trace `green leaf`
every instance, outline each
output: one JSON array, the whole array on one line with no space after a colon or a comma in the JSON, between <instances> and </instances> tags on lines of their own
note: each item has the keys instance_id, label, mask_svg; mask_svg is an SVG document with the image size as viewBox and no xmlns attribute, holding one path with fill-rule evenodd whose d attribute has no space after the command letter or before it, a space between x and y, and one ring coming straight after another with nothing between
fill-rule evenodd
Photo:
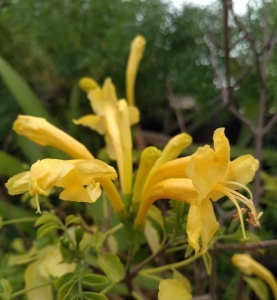
<instances>
[{"instance_id":1,"label":"green leaf","mask_svg":"<svg viewBox=\"0 0 277 300\"><path fill-rule=\"evenodd\" d=\"M54 232L61 228L58 224L51 222L49 223L47 223L43 225L38 229L37 233L37 237L40 238L52 232Z\"/></svg>"},{"instance_id":2,"label":"green leaf","mask_svg":"<svg viewBox=\"0 0 277 300\"><path fill-rule=\"evenodd\" d=\"M0 74L4 81L7 86L24 113L30 115L40 116L45 118L50 119L50 117L47 111L43 106L40 100L31 89L24 79L19 75L16 71L4 58L0 56Z\"/></svg>"},{"instance_id":3,"label":"green leaf","mask_svg":"<svg viewBox=\"0 0 277 300\"><path fill-rule=\"evenodd\" d=\"M264 281L259 278L250 277L248 276L244 276L243 278L254 292L260 300L269 300L269 292L268 287L264 282Z\"/></svg>"},{"instance_id":4,"label":"green leaf","mask_svg":"<svg viewBox=\"0 0 277 300\"><path fill-rule=\"evenodd\" d=\"M58 300L68 300L72 298L73 297L78 294L78 288L76 284L77 283L72 280L66 283L59 289L58 294Z\"/></svg>"},{"instance_id":5,"label":"green leaf","mask_svg":"<svg viewBox=\"0 0 277 300\"><path fill-rule=\"evenodd\" d=\"M146 222L144 230L144 234L146 238L148 244L150 248L152 253L156 253L160 248L160 238L158 232L149 221L146 221Z\"/></svg>"},{"instance_id":6,"label":"green leaf","mask_svg":"<svg viewBox=\"0 0 277 300\"><path fill-rule=\"evenodd\" d=\"M10 177L14 175L27 170L28 169L28 165L25 163L24 163L18 159L13 156L8 154L3 151L0 151L0 175L2 175Z\"/></svg>"},{"instance_id":7,"label":"green leaf","mask_svg":"<svg viewBox=\"0 0 277 300\"><path fill-rule=\"evenodd\" d=\"M181 282L175 279L164 279L166 280L161 280L159 286L158 300L186 300L191 299L191 295L184 286Z\"/></svg>"},{"instance_id":8,"label":"green leaf","mask_svg":"<svg viewBox=\"0 0 277 300\"><path fill-rule=\"evenodd\" d=\"M51 222L54 223L59 224L59 220L54 214L50 213L45 213L40 217L39 217L35 223L35 226L37 226L47 223Z\"/></svg>"},{"instance_id":9,"label":"green leaf","mask_svg":"<svg viewBox=\"0 0 277 300\"><path fill-rule=\"evenodd\" d=\"M99 256L97 261L99 266L104 272L107 276L111 282L116 283L123 279L125 274L125 272L124 267L122 263L116 255L111 253L105 253L100 256Z\"/></svg>"},{"instance_id":10,"label":"green leaf","mask_svg":"<svg viewBox=\"0 0 277 300\"><path fill-rule=\"evenodd\" d=\"M68 282L73 280L75 276L75 273L71 272L69 273L67 273L63 275L58 279L55 281L54 285L57 290L59 290L64 284L68 283Z\"/></svg>"},{"instance_id":11,"label":"green leaf","mask_svg":"<svg viewBox=\"0 0 277 300\"><path fill-rule=\"evenodd\" d=\"M100 231L96 231L93 236L93 242L94 246L98 252L99 249L103 244L105 240L107 235L105 234L107 233L103 233Z\"/></svg>"},{"instance_id":12,"label":"green leaf","mask_svg":"<svg viewBox=\"0 0 277 300\"><path fill-rule=\"evenodd\" d=\"M24 137L22 136L16 135L15 137L18 145L24 155L28 160L28 162L33 163L42 158L45 157L45 149Z\"/></svg>"},{"instance_id":13,"label":"green leaf","mask_svg":"<svg viewBox=\"0 0 277 300\"><path fill-rule=\"evenodd\" d=\"M110 283L109 282L106 276L94 274L87 274L82 277L82 281L83 285L90 287L96 287L94 286L104 285L108 283Z\"/></svg>"},{"instance_id":14,"label":"green leaf","mask_svg":"<svg viewBox=\"0 0 277 300\"><path fill-rule=\"evenodd\" d=\"M164 218L159 208L153 205L152 205L148 211L148 216L154 220L160 227L163 233L163 241L160 243L163 244L165 242L166 238L166 231L164 223Z\"/></svg>"},{"instance_id":15,"label":"green leaf","mask_svg":"<svg viewBox=\"0 0 277 300\"><path fill-rule=\"evenodd\" d=\"M84 299L91 300L108 300L108 299L105 295L93 292L83 292L82 295L84 298Z\"/></svg>"},{"instance_id":16,"label":"green leaf","mask_svg":"<svg viewBox=\"0 0 277 300\"><path fill-rule=\"evenodd\" d=\"M65 224L67 228L69 225L76 224L76 225L80 224L80 217L78 217L74 215L69 215L66 217Z\"/></svg>"},{"instance_id":17,"label":"green leaf","mask_svg":"<svg viewBox=\"0 0 277 300\"><path fill-rule=\"evenodd\" d=\"M209 253L207 252L205 252L202 257L206 268L207 274L210 275L211 273L212 263L212 259Z\"/></svg>"},{"instance_id":18,"label":"green leaf","mask_svg":"<svg viewBox=\"0 0 277 300\"><path fill-rule=\"evenodd\" d=\"M6 300L10 299L10 297L12 293L12 287L9 281L3 278L1 278L0 283L1 290L2 290L0 294L0 299L2 299Z\"/></svg>"}]
</instances>

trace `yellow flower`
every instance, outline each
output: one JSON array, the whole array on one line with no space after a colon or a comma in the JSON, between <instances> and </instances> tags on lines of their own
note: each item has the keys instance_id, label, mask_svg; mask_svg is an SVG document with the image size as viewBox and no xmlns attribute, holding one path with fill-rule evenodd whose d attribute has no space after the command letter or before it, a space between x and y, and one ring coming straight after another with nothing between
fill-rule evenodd
<instances>
[{"instance_id":1,"label":"yellow flower","mask_svg":"<svg viewBox=\"0 0 277 300\"><path fill-rule=\"evenodd\" d=\"M93 156L84 145L79 142L72 137L48 122L43 118L38 117L28 116L19 115L13 125L13 129L17 134L21 135L42 146L51 146L61 150L69 155L70 157L75 158L92 159Z\"/></svg>"},{"instance_id":2,"label":"yellow flower","mask_svg":"<svg viewBox=\"0 0 277 300\"><path fill-rule=\"evenodd\" d=\"M198 194L197 198L192 202L189 210L187 227L188 239L190 245L194 248L196 253L199 251L199 239L201 236L203 252L207 249L208 243L218 228L218 224L216 220L211 200L216 201L226 195L237 208L242 228L243 238L246 239L241 209L238 204L238 201L242 202L250 211L249 213L250 219L246 220L256 227L260 227L259 220L262 214L257 212L254 206L251 193L245 185L249 183L253 178L259 164L257 160L250 155L244 155L230 162L230 147L229 142L224 133L224 128L219 128L214 133L214 150L207 145L203 147L199 147L196 152L192 155L191 160L187 167L187 177L191 179L194 186ZM249 194L249 198L238 192L241 188Z\"/></svg>"},{"instance_id":3,"label":"yellow flower","mask_svg":"<svg viewBox=\"0 0 277 300\"><path fill-rule=\"evenodd\" d=\"M100 134L104 135L108 153L110 158L117 161L117 164L123 193L131 193L131 187L132 169L131 152L132 148L131 139L130 126L137 123L139 120L139 112L137 108L133 107L128 107L125 100L118 101L117 98L114 85L112 83L111 79L106 79L102 88L100 88L91 78L83 78L80 83L80 85L88 94L91 106L96 115L90 114L73 121L76 124L86 126L96 131ZM121 134L122 129L126 134Z\"/></svg>"},{"instance_id":4,"label":"yellow flower","mask_svg":"<svg viewBox=\"0 0 277 300\"><path fill-rule=\"evenodd\" d=\"M47 196L52 188L55 186L64 188L63 190L58 197L63 200L82 202L95 202L101 193L100 185L98 179L104 178L114 180L118 177L114 168L97 159L85 160L68 160L46 159L35 162L29 171L18 174L9 179L6 184L9 194L14 195L23 193L28 191L31 196L43 195ZM37 197L37 212L40 212L40 209Z\"/></svg>"},{"instance_id":5,"label":"yellow flower","mask_svg":"<svg viewBox=\"0 0 277 300\"><path fill-rule=\"evenodd\" d=\"M275 299L277 300L277 282L272 273L261 264L255 260L250 256L246 254L234 254L232 258L232 263L242 272L247 275L255 275L263 279L271 288Z\"/></svg>"},{"instance_id":6,"label":"yellow flower","mask_svg":"<svg viewBox=\"0 0 277 300\"><path fill-rule=\"evenodd\" d=\"M171 139L165 147L162 152L153 147L148 147L142 152L141 159L134 187L133 199L134 211L138 208L138 212L135 221L135 227L142 227L146 217L149 208L157 199L172 199L189 203L198 195L190 179L185 178L185 167L188 163L190 159L184 158L176 159L184 149L190 145L193 139L188 134L182 133Z\"/></svg>"}]
</instances>

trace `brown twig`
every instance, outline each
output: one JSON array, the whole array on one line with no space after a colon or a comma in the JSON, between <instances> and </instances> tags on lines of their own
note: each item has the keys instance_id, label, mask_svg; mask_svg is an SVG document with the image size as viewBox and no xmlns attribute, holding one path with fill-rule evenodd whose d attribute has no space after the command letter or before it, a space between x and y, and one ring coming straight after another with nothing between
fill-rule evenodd
<instances>
[{"instance_id":1,"label":"brown twig","mask_svg":"<svg viewBox=\"0 0 277 300\"><path fill-rule=\"evenodd\" d=\"M273 240L269 240L265 241L257 242L242 244L229 243L223 244L218 243L214 244L214 249L217 250L252 250L270 248L277 248L277 239Z\"/></svg>"}]
</instances>

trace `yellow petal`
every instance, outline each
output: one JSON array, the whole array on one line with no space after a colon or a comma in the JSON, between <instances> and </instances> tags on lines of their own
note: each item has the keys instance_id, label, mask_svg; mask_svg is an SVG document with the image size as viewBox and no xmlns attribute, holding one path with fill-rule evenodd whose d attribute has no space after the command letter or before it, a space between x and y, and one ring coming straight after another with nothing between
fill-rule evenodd
<instances>
[{"instance_id":1,"label":"yellow petal","mask_svg":"<svg viewBox=\"0 0 277 300\"><path fill-rule=\"evenodd\" d=\"M50 191L56 184L58 182L75 167L70 161L66 161L55 159L45 159L40 161L40 160L33 164L30 170L30 185L29 189L30 195L34 196L36 194L48 195Z\"/></svg>"},{"instance_id":2,"label":"yellow petal","mask_svg":"<svg viewBox=\"0 0 277 300\"><path fill-rule=\"evenodd\" d=\"M28 138L32 141L40 145L45 146L51 146L56 148L66 153L73 158L81 158L90 159L94 157L92 155L85 146L61 130L51 124L44 119L36 117L28 116L18 116L17 120L14 123L13 128L16 132L18 134Z\"/></svg>"},{"instance_id":3,"label":"yellow petal","mask_svg":"<svg viewBox=\"0 0 277 300\"><path fill-rule=\"evenodd\" d=\"M230 148L228 140L225 136L223 128L220 128L215 131L214 136L214 143L215 151L213 150L207 145L203 147L199 147L196 152L192 155L191 160L188 166L187 172L187 176L192 179L194 185L199 193L199 199L203 199L210 193L217 182L222 181L228 169L229 162L230 156Z\"/></svg>"},{"instance_id":4,"label":"yellow petal","mask_svg":"<svg viewBox=\"0 0 277 300\"><path fill-rule=\"evenodd\" d=\"M150 182L153 176L161 165L174 159L178 157L183 150L191 144L192 140L191 136L185 133L181 133L171 138L163 150L160 156L156 161L154 165L150 171L145 181L144 187L143 190L143 194L145 194L147 189L151 188Z\"/></svg>"},{"instance_id":5,"label":"yellow petal","mask_svg":"<svg viewBox=\"0 0 277 300\"><path fill-rule=\"evenodd\" d=\"M152 175L148 186L151 187L160 181L170 178L184 178L186 177L186 173L187 167L190 162L191 158L191 156L185 156L187 157L178 158L170 161L163 164L159 167L156 170Z\"/></svg>"},{"instance_id":6,"label":"yellow petal","mask_svg":"<svg viewBox=\"0 0 277 300\"><path fill-rule=\"evenodd\" d=\"M133 125L138 123L140 118L140 113L137 107L131 106L128 107L129 111L129 115L130 125Z\"/></svg>"},{"instance_id":7,"label":"yellow petal","mask_svg":"<svg viewBox=\"0 0 277 300\"><path fill-rule=\"evenodd\" d=\"M122 150L122 156L125 158L122 160L123 164L123 174L120 175L120 179L122 191L123 194L131 194L132 190L132 176L133 172L132 149L132 138L131 129L128 106L126 100L122 99L118 101L118 122L121 142Z\"/></svg>"},{"instance_id":8,"label":"yellow petal","mask_svg":"<svg viewBox=\"0 0 277 300\"><path fill-rule=\"evenodd\" d=\"M78 119L73 120L74 124L78 125L82 125L88 127L93 130L97 131L98 133L102 135L105 134L106 131L103 119L103 117L96 115L86 115Z\"/></svg>"},{"instance_id":9,"label":"yellow petal","mask_svg":"<svg viewBox=\"0 0 277 300\"><path fill-rule=\"evenodd\" d=\"M5 185L8 190L8 192L10 195L14 195L21 194L29 190L30 171L26 171L18 174L10 178L8 181Z\"/></svg>"},{"instance_id":10,"label":"yellow petal","mask_svg":"<svg viewBox=\"0 0 277 300\"><path fill-rule=\"evenodd\" d=\"M217 222L212 203L209 199L206 199L202 201L201 205L202 227L201 235L202 245L202 252L206 252L208 245L208 244L217 230L218 230L219 226L218 222Z\"/></svg>"},{"instance_id":11,"label":"yellow petal","mask_svg":"<svg viewBox=\"0 0 277 300\"><path fill-rule=\"evenodd\" d=\"M101 194L100 183L96 184L94 192L92 196L87 189L80 180L80 179L74 170L73 170L70 172L63 178L58 182L57 181L56 185L65 189L60 193L59 197L61 200L70 201L83 202L87 202L92 203L96 201ZM93 196L93 198L90 197Z\"/></svg>"},{"instance_id":12,"label":"yellow petal","mask_svg":"<svg viewBox=\"0 0 277 300\"><path fill-rule=\"evenodd\" d=\"M259 166L259 162L251 155L244 155L239 157L231 162L230 162L228 171L224 179L224 181L229 181L238 182L244 185L246 185L253 180L255 173L257 170Z\"/></svg>"},{"instance_id":13,"label":"yellow petal","mask_svg":"<svg viewBox=\"0 0 277 300\"><path fill-rule=\"evenodd\" d=\"M114 168L101 161L101 160L94 159L92 160L72 160L71 162L74 164L76 173L79 177L83 184L84 185L89 184L90 180L99 177L105 177L114 180L117 178L117 174Z\"/></svg>"},{"instance_id":14,"label":"yellow petal","mask_svg":"<svg viewBox=\"0 0 277 300\"><path fill-rule=\"evenodd\" d=\"M117 107L117 97L115 87L110 78L107 78L104 82L103 88L102 88L104 100L105 102L105 106L107 105L111 106L115 108Z\"/></svg>"},{"instance_id":15,"label":"yellow petal","mask_svg":"<svg viewBox=\"0 0 277 300\"><path fill-rule=\"evenodd\" d=\"M187 221L187 226L188 242L190 246L194 248L196 254L198 253L200 248L199 244L199 240L201 233L203 225L202 222L202 218L201 214L202 212L201 207L199 201L193 201L191 205L190 206Z\"/></svg>"},{"instance_id":16,"label":"yellow petal","mask_svg":"<svg viewBox=\"0 0 277 300\"><path fill-rule=\"evenodd\" d=\"M104 105L105 105L104 101L104 97L103 92L101 88L97 88L93 90L91 90L88 94L88 98L93 111L98 115L101 116L103 116L104 112Z\"/></svg>"},{"instance_id":17,"label":"yellow petal","mask_svg":"<svg viewBox=\"0 0 277 300\"><path fill-rule=\"evenodd\" d=\"M95 82L92 78L88 77L84 77L80 80L79 85L80 87L83 91L88 92L95 89L99 87L96 81Z\"/></svg>"},{"instance_id":18,"label":"yellow petal","mask_svg":"<svg viewBox=\"0 0 277 300\"><path fill-rule=\"evenodd\" d=\"M95 160L77 160L70 162L74 165L74 169L68 173L54 185L65 188L60 195L60 199L64 200L82 202L94 202L100 197L101 193L100 184L93 179L98 178L104 177L108 179L116 179L117 177L116 171L111 167L99 160L93 159Z\"/></svg>"}]
</instances>

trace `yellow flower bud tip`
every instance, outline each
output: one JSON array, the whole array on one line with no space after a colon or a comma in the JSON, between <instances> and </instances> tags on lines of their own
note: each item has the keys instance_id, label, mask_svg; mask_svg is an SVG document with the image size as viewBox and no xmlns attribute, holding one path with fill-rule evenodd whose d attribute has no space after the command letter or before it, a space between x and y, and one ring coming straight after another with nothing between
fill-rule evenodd
<instances>
[{"instance_id":1,"label":"yellow flower bud tip","mask_svg":"<svg viewBox=\"0 0 277 300\"><path fill-rule=\"evenodd\" d=\"M233 265L237 267L240 271L248 275L252 275L253 273L252 267L253 263L253 260L249 255L245 254L236 254L232 256L231 260Z\"/></svg>"},{"instance_id":2,"label":"yellow flower bud tip","mask_svg":"<svg viewBox=\"0 0 277 300\"><path fill-rule=\"evenodd\" d=\"M161 153L162 152L155 147L151 146L146 148L145 148L143 152L141 154L141 161L145 162L146 163L151 163L156 160L156 159L160 157Z\"/></svg>"},{"instance_id":3,"label":"yellow flower bud tip","mask_svg":"<svg viewBox=\"0 0 277 300\"><path fill-rule=\"evenodd\" d=\"M146 39L141 35L137 35L133 40L131 44L131 47L135 50L141 52L143 52L146 44Z\"/></svg>"},{"instance_id":4,"label":"yellow flower bud tip","mask_svg":"<svg viewBox=\"0 0 277 300\"><path fill-rule=\"evenodd\" d=\"M99 88L99 86L96 81L89 77L85 77L83 78L79 81L79 85L82 90L88 93L88 92L97 88Z\"/></svg>"}]
</instances>

